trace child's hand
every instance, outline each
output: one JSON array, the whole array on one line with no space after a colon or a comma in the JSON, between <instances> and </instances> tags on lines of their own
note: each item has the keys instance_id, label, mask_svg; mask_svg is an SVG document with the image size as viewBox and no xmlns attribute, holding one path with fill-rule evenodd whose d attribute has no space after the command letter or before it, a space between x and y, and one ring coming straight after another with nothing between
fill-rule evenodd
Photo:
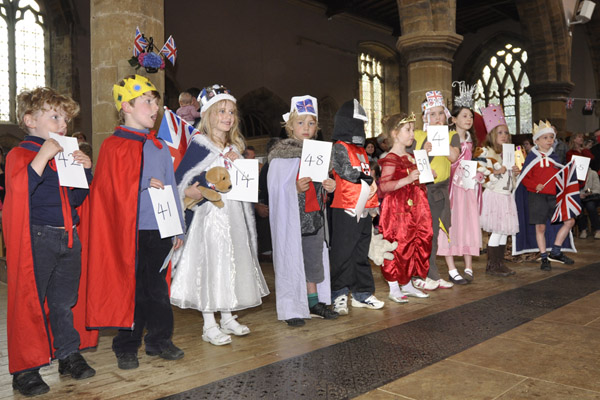
<instances>
[{"instance_id":1,"label":"child's hand","mask_svg":"<svg viewBox=\"0 0 600 400\"><path fill-rule=\"evenodd\" d=\"M507 167L503 166L499 169L494 169L494 174L496 175L500 175L505 173L506 172L506 168Z\"/></svg>"},{"instance_id":2,"label":"child's hand","mask_svg":"<svg viewBox=\"0 0 600 400\"><path fill-rule=\"evenodd\" d=\"M310 177L303 177L305 178L301 178L296 181L296 186L298 193L302 193L306 192L309 188L309 185L311 181L312 181Z\"/></svg>"},{"instance_id":3,"label":"child's hand","mask_svg":"<svg viewBox=\"0 0 600 400\"><path fill-rule=\"evenodd\" d=\"M543 184L538 184L536 187L536 192L541 192L539 191L543 190L544 186Z\"/></svg>"},{"instance_id":4,"label":"child's hand","mask_svg":"<svg viewBox=\"0 0 600 400\"><path fill-rule=\"evenodd\" d=\"M424 144L423 149L426 150L427 154L432 151L432 144L428 141Z\"/></svg>"},{"instance_id":5,"label":"child's hand","mask_svg":"<svg viewBox=\"0 0 600 400\"><path fill-rule=\"evenodd\" d=\"M199 182L197 182L192 185L187 187L184 192L185 196L191 198L195 200L202 200L203 198L202 192L199 190L198 185L199 187Z\"/></svg>"},{"instance_id":6,"label":"child's hand","mask_svg":"<svg viewBox=\"0 0 600 400\"><path fill-rule=\"evenodd\" d=\"M161 189L164 189L164 184L159 179L155 178L151 178L150 181L149 187Z\"/></svg>"},{"instance_id":7,"label":"child's hand","mask_svg":"<svg viewBox=\"0 0 600 400\"><path fill-rule=\"evenodd\" d=\"M229 159L229 160L234 161L240 158L240 155L233 151L230 151L223 156Z\"/></svg>"},{"instance_id":8,"label":"child's hand","mask_svg":"<svg viewBox=\"0 0 600 400\"><path fill-rule=\"evenodd\" d=\"M328 193L332 193L335 189L336 188L336 184L335 180L328 178L322 182L323 187Z\"/></svg>"},{"instance_id":9,"label":"child's hand","mask_svg":"<svg viewBox=\"0 0 600 400\"><path fill-rule=\"evenodd\" d=\"M174 246L174 250L176 250L180 248L183 244L184 243L182 239L176 238L175 241Z\"/></svg>"},{"instance_id":10,"label":"child's hand","mask_svg":"<svg viewBox=\"0 0 600 400\"><path fill-rule=\"evenodd\" d=\"M84 153L80 150L76 150L73 154L74 160L79 164L83 165L84 168L87 169L91 168L92 164L91 159Z\"/></svg>"},{"instance_id":11,"label":"child's hand","mask_svg":"<svg viewBox=\"0 0 600 400\"><path fill-rule=\"evenodd\" d=\"M269 216L269 208L267 205L259 203L258 202L255 206L255 210L260 217L265 218Z\"/></svg>"},{"instance_id":12,"label":"child's hand","mask_svg":"<svg viewBox=\"0 0 600 400\"><path fill-rule=\"evenodd\" d=\"M416 170L411 171L408 176L409 182L410 183L411 183L419 179L419 177L420 173L418 169L414 169Z\"/></svg>"},{"instance_id":13,"label":"child's hand","mask_svg":"<svg viewBox=\"0 0 600 400\"><path fill-rule=\"evenodd\" d=\"M38 155L44 159L47 162L54 158L55 155L64 150L60 145L55 139L47 139L41 147L38 153Z\"/></svg>"},{"instance_id":14,"label":"child's hand","mask_svg":"<svg viewBox=\"0 0 600 400\"><path fill-rule=\"evenodd\" d=\"M518 166L517 165L513 165L512 170L512 172L516 175L520 173L520 170Z\"/></svg>"},{"instance_id":15,"label":"child's hand","mask_svg":"<svg viewBox=\"0 0 600 400\"><path fill-rule=\"evenodd\" d=\"M376 194L377 190L377 185L375 181L374 180L370 186L369 199L373 197Z\"/></svg>"}]
</instances>

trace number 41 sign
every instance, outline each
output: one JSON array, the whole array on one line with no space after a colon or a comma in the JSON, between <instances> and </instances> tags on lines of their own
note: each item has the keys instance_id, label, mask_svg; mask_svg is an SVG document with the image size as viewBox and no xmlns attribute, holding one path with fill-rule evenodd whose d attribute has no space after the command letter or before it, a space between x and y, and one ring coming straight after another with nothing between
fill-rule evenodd
<instances>
[{"instance_id":1,"label":"number 41 sign","mask_svg":"<svg viewBox=\"0 0 600 400\"><path fill-rule=\"evenodd\" d=\"M329 169L332 145L332 143L328 142L305 139L303 142L303 146L299 174L299 178L310 177L315 182L322 182L329 177Z\"/></svg>"}]
</instances>

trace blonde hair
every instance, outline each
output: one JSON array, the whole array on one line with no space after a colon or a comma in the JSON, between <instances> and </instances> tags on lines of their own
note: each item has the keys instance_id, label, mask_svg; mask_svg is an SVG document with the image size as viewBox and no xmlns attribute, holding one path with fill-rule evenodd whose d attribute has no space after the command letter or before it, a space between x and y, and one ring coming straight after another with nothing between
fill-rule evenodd
<instances>
[{"instance_id":1,"label":"blonde hair","mask_svg":"<svg viewBox=\"0 0 600 400\"><path fill-rule=\"evenodd\" d=\"M298 120L301 119L304 121L307 117L313 117L317 125L315 132L315 137L316 137L319 127L318 122L318 118L313 115L306 114L302 115L299 115L296 110L295 110L291 112L287 121L281 124L284 127L289 138L293 138L293 123Z\"/></svg>"},{"instance_id":2,"label":"blonde hair","mask_svg":"<svg viewBox=\"0 0 600 400\"><path fill-rule=\"evenodd\" d=\"M497 154L501 154L502 152L502 147L501 145L497 143L498 129L501 126L506 126L508 132L508 126L502 124L495 127L490 131L486 137L484 144L484 146L492 148ZM511 136L509 131L508 134L508 143L511 143Z\"/></svg>"},{"instance_id":3,"label":"blonde hair","mask_svg":"<svg viewBox=\"0 0 600 400\"><path fill-rule=\"evenodd\" d=\"M383 126L384 131L383 134L385 139L387 139L387 142L390 147L394 144L394 139L392 135L392 131L401 129L405 125L411 122L406 122L400 125L400 121L408 118L408 114L402 112L396 114L388 115L384 116L381 121Z\"/></svg>"},{"instance_id":4,"label":"blonde hair","mask_svg":"<svg viewBox=\"0 0 600 400\"><path fill-rule=\"evenodd\" d=\"M214 142L213 137L211 132L210 121L212 114L218 111L221 106L224 106L225 102L231 102L234 106L235 110L234 115L234 122L231 128L226 134L224 146L231 144L235 146L241 154L246 148L244 138L239 127L239 118L236 104L228 100L222 100L212 105L205 111L199 124L198 130L208 135L209 139Z\"/></svg>"},{"instance_id":5,"label":"blonde hair","mask_svg":"<svg viewBox=\"0 0 600 400\"><path fill-rule=\"evenodd\" d=\"M571 150L575 149L575 139L579 136L583 137L584 139L584 143L582 144L582 147L586 147L584 146L583 146L585 143L585 135L582 133L575 133L570 137L569 142L569 149Z\"/></svg>"},{"instance_id":6,"label":"blonde hair","mask_svg":"<svg viewBox=\"0 0 600 400\"><path fill-rule=\"evenodd\" d=\"M31 91L24 90L17 96L18 118L19 125L23 130L27 131L24 119L25 115L32 115L39 111L50 110L55 110L64 112L70 121L79 114L80 108L78 104L70 97L59 93L53 89L48 87L39 87Z\"/></svg>"},{"instance_id":7,"label":"blonde hair","mask_svg":"<svg viewBox=\"0 0 600 400\"><path fill-rule=\"evenodd\" d=\"M179 101L180 105L188 105L192 104L192 95L188 92L181 92L179 96Z\"/></svg>"},{"instance_id":8,"label":"blonde hair","mask_svg":"<svg viewBox=\"0 0 600 400\"><path fill-rule=\"evenodd\" d=\"M119 124L125 124L125 114L122 108L118 111L119 120ZM125 81L129 79L135 79L136 75L128 75L118 82L119 87L120 86L125 86ZM161 99L160 93L157 91L152 90L154 91L146 92L147 93L151 93L154 98L158 100L157 101ZM134 102L137 97L128 101L128 103L132 106L134 106Z\"/></svg>"}]
</instances>

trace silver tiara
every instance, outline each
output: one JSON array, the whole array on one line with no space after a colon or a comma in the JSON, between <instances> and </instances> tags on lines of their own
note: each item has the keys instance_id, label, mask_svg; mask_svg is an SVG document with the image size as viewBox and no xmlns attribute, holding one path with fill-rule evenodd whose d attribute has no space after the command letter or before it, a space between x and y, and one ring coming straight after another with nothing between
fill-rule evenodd
<instances>
[{"instance_id":1,"label":"silver tiara","mask_svg":"<svg viewBox=\"0 0 600 400\"><path fill-rule=\"evenodd\" d=\"M452 84L452 88L458 85L459 89L459 96L454 96L454 107L464 107L472 109L474 104L473 95L476 90L477 85L470 86L466 85L465 81L454 81Z\"/></svg>"}]
</instances>

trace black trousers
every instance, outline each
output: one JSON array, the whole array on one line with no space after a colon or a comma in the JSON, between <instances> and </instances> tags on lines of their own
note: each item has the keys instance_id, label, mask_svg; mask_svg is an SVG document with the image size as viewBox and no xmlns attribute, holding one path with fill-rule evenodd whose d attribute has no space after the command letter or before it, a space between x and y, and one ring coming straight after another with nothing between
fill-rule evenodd
<instances>
[{"instance_id":1,"label":"black trousers","mask_svg":"<svg viewBox=\"0 0 600 400\"><path fill-rule=\"evenodd\" d=\"M368 254L371 237L372 225L372 218L368 216L360 219L358 223L355 217L350 216L342 209L332 208L332 229L330 258L332 298L349 291L356 295L360 293L368 294L365 298L376 291Z\"/></svg>"},{"instance_id":2,"label":"black trousers","mask_svg":"<svg viewBox=\"0 0 600 400\"><path fill-rule=\"evenodd\" d=\"M140 230L138 240L138 262L136 274L135 308L134 315L134 325L133 330L120 330L113 341L113 350L116 354L127 353L136 353L141 344L145 327L148 332L144 338L147 351L160 351L169 345L173 331L173 314L170 302L168 286L166 280L167 269L159 271L173 244L171 238L160 239L159 230Z\"/></svg>"}]
</instances>

